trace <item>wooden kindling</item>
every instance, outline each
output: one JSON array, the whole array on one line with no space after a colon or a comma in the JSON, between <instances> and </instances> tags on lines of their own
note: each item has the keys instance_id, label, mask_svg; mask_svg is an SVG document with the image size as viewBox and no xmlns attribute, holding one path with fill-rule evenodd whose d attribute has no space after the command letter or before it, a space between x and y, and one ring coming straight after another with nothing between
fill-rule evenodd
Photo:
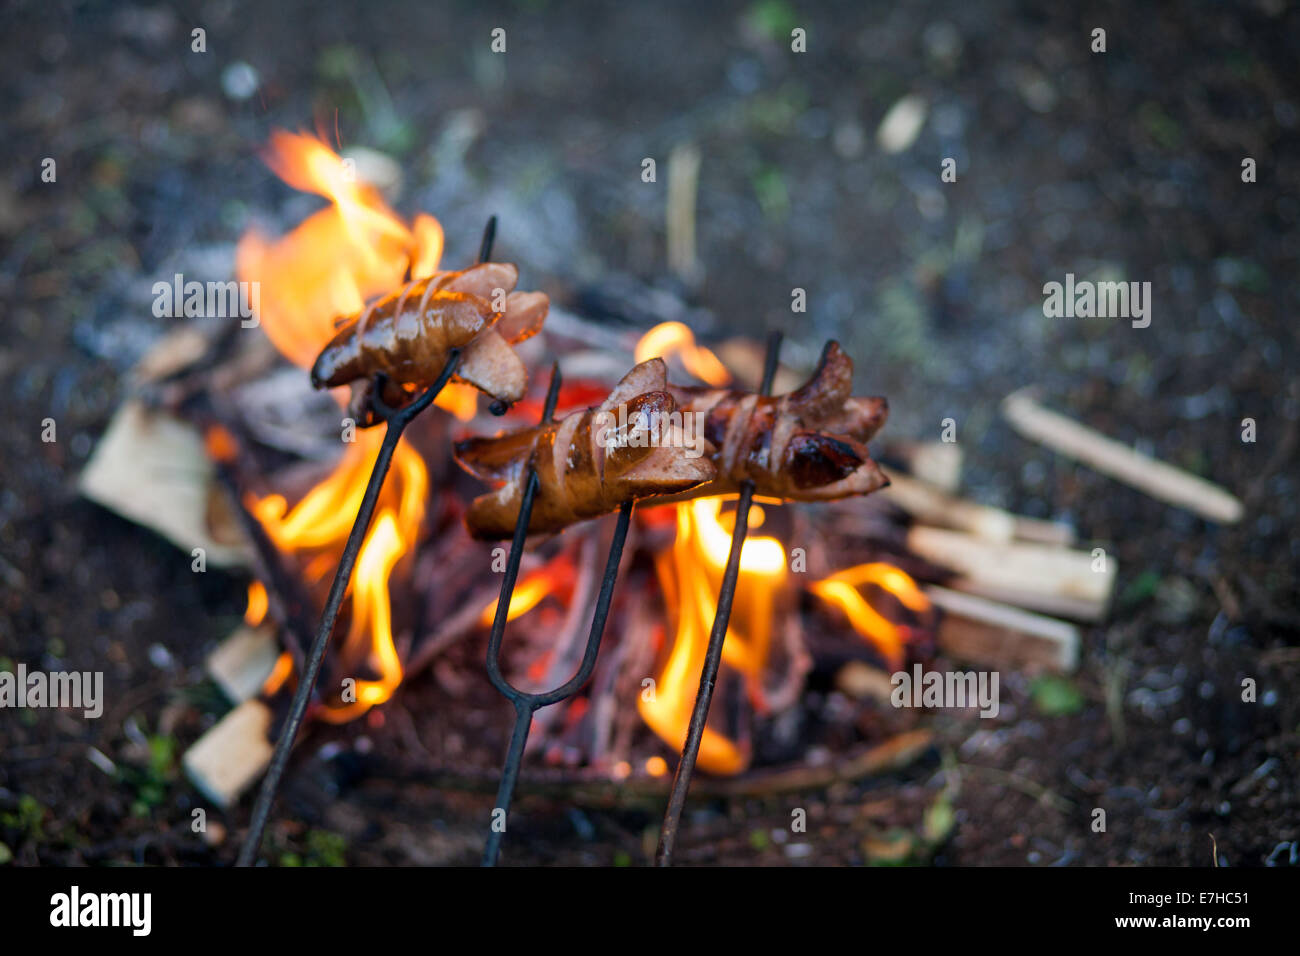
<instances>
[{"instance_id":1,"label":"wooden kindling","mask_svg":"<svg viewBox=\"0 0 1300 956\"><path fill-rule=\"evenodd\" d=\"M1099 548L1091 552L1025 542L993 542L964 532L915 525L906 533L906 546L912 553L932 563L955 572L956 578L948 583L953 589L1033 610L1085 620L1100 620L1106 614L1114 584L1116 561Z\"/></svg>"},{"instance_id":2,"label":"wooden kindling","mask_svg":"<svg viewBox=\"0 0 1300 956\"><path fill-rule=\"evenodd\" d=\"M1135 450L1067 417L1045 408L1034 399L1028 390L1020 390L1007 397L1002 404L1002 413L1016 430L1027 437L1165 502L1190 510L1212 521L1231 524L1240 521L1245 511L1240 500L1220 486Z\"/></svg>"}]
</instances>

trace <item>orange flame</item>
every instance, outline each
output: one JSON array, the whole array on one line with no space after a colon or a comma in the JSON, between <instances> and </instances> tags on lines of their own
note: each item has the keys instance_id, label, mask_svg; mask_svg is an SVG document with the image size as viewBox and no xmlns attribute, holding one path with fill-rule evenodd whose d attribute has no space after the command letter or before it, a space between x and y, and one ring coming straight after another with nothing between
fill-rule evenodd
<instances>
[{"instance_id":1,"label":"orange flame","mask_svg":"<svg viewBox=\"0 0 1300 956\"><path fill-rule=\"evenodd\" d=\"M331 204L307 218L288 235L274 241L253 228L240 239L236 249L237 278L260 284L260 325L283 356L303 368L309 368L325 344L334 336L336 318L360 312L367 300L401 287L409 268L411 278L421 278L437 270L444 244L443 228L434 217L420 213L409 229L371 186L357 180L351 166L314 135L274 131L264 159L289 186L326 197ZM445 389L435 403L465 420L473 417L474 405L467 407L467 397L476 397L468 385Z\"/></svg>"},{"instance_id":2,"label":"orange flame","mask_svg":"<svg viewBox=\"0 0 1300 956\"><path fill-rule=\"evenodd\" d=\"M385 203L376 189L356 180L351 168L321 140L309 135L278 131L271 136L266 162L290 186L325 197L331 204L309 217L284 237L273 240L254 230L242 237L235 252L238 279L260 284L260 326L288 360L306 369L335 332L335 318L359 311L368 299L400 287L408 272L415 279L436 271L443 248L443 230L435 218L421 214L409 228ZM401 680L402 668L393 641L389 580L396 564L414 549L424 515L429 473L419 454L404 441L399 444L350 582L350 627L339 649L339 675L355 679L355 698L344 696L345 705L324 711L323 718L334 723L352 719L388 698ZM247 505L278 549L300 555L312 583L322 583L338 563L383 437L381 429L358 431L332 472L291 508L284 495L248 496ZM473 416L475 400L457 389L444 391L437 403L466 419ZM282 657L268 684L280 685L287 677L287 657ZM250 616L255 609L250 589Z\"/></svg>"},{"instance_id":3,"label":"orange flame","mask_svg":"<svg viewBox=\"0 0 1300 956\"><path fill-rule=\"evenodd\" d=\"M679 356L688 372L710 385L719 386L725 385L732 379L727 369L710 349L696 344L692 330L683 323L672 321L658 324L640 339L635 350L635 361L639 363L655 357Z\"/></svg>"},{"instance_id":4,"label":"orange flame","mask_svg":"<svg viewBox=\"0 0 1300 956\"><path fill-rule=\"evenodd\" d=\"M264 584L257 580L253 580L248 587L247 605L244 619L247 625L254 627L260 625L265 618L268 610L269 600L267 591Z\"/></svg>"},{"instance_id":5,"label":"orange flame","mask_svg":"<svg viewBox=\"0 0 1300 956\"><path fill-rule=\"evenodd\" d=\"M669 745L679 750L684 742L716 609L716 599L731 544L731 527L721 514L723 498L707 498L676 505L677 537L672 550L657 557L657 570L677 629L652 694L644 691L637 706L644 720ZM723 649L723 661L743 674L757 710L763 710L762 675L767 658L775 600L788 579L784 547L774 538L749 536L743 547L733 612ZM908 629L889 620L869 604L858 589L872 584L892 594L905 607L918 614L928 613L930 602L906 573L890 564L874 563L848 569L810 585L812 592L843 609L857 632L876 646L893 667L902 665ZM696 344L692 331L682 323L668 322L655 326L637 343L636 362L663 355L679 355L688 371L711 385L724 386L731 377L713 352ZM697 765L716 774L736 774L748 767L749 753L725 734L706 726ZM764 510L756 503L750 513L750 528L762 527Z\"/></svg>"},{"instance_id":6,"label":"orange flame","mask_svg":"<svg viewBox=\"0 0 1300 956\"><path fill-rule=\"evenodd\" d=\"M907 631L904 626L893 623L868 603L860 588L873 584L890 594L909 610L919 615L929 613L930 601L910 576L900 569L887 563L873 562L840 571L810 585L810 590L820 598L841 608L858 634L875 646L891 667L896 670L903 665Z\"/></svg>"},{"instance_id":7,"label":"orange flame","mask_svg":"<svg viewBox=\"0 0 1300 956\"><path fill-rule=\"evenodd\" d=\"M286 651L279 655L270 673L262 684L261 693L267 696L272 696L281 688L291 675L293 671L293 657Z\"/></svg>"},{"instance_id":8,"label":"orange flame","mask_svg":"<svg viewBox=\"0 0 1300 956\"><path fill-rule=\"evenodd\" d=\"M520 617L541 603L543 598L555 590L555 582L550 573L551 567L547 566L531 574L519 583L510 597L510 608L506 612L506 620L512 620ZM488 601L483 613L478 616L478 624L482 627L490 627L497 616L497 607L500 603L499 597L494 601Z\"/></svg>"}]
</instances>

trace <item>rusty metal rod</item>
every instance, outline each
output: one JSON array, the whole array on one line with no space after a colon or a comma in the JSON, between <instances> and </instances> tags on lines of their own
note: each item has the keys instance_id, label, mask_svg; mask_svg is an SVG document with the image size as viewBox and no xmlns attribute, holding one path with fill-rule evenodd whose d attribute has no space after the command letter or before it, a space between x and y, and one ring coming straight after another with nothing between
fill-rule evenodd
<instances>
[{"instance_id":1,"label":"rusty metal rod","mask_svg":"<svg viewBox=\"0 0 1300 956\"><path fill-rule=\"evenodd\" d=\"M716 611L703 666L698 691L681 757L676 769L656 854L656 865L662 867L671 865L680 820L698 756L716 682L737 584L741 557L748 530L748 519L755 487L753 481L747 480L741 483L734 521L731 545L719 593ZM760 395L770 395L779 357L781 334L775 331L769 336Z\"/></svg>"}]
</instances>

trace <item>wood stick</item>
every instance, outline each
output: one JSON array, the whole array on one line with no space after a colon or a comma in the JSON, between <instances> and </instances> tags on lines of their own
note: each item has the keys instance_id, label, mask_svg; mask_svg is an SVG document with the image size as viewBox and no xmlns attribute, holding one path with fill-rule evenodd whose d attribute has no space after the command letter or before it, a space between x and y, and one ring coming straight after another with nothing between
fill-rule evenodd
<instances>
[{"instance_id":1,"label":"wood stick","mask_svg":"<svg viewBox=\"0 0 1300 956\"><path fill-rule=\"evenodd\" d=\"M1137 451L1065 416L1053 412L1040 404L1023 388L1004 399L1002 406L1003 415L1019 433L1064 455L1073 458L1162 501L1191 510L1209 520L1221 523L1237 523L1245 513L1241 501L1222 487Z\"/></svg>"},{"instance_id":2,"label":"wood stick","mask_svg":"<svg viewBox=\"0 0 1300 956\"><path fill-rule=\"evenodd\" d=\"M241 625L210 654L206 661L206 671L234 704L239 704L256 696L274 667L280 652L274 629L266 626L252 627Z\"/></svg>"},{"instance_id":3,"label":"wood stick","mask_svg":"<svg viewBox=\"0 0 1300 956\"><path fill-rule=\"evenodd\" d=\"M130 398L114 414L91 459L78 480L79 493L118 514L166 537L189 555L195 547L202 548L206 563L216 567L240 567L249 564L251 548L237 524L215 529L208 520L215 469L204 448L203 438L195 427L169 414L150 410L142 402Z\"/></svg>"},{"instance_id":4,"label":"wood stick","mask_svg":"<svg viewBox=\"0 0 1300 956\"><path fill-rule=\"evenodd\" d=\"M952 496L929 484L888 468L882 468L892 483L881 494L923 523L967 532L991 542L1009 542L1018 539L1066 547L1074 542L1074 530L1067 524L1019 516L1003 510Z\"/></svg>"},{"instance_id":5,"label":"wood stick","mask_svg":"<svg viewBox=\"0 0 1300 956\"><path fill-rule=\"evenodd\" d=\"M184 755L182 765L194 785L223 809L233 806L252 783L261 776L269 764L272 754L272 747L268 739L272 718L272 710L260 700L246 700L227 714L201 737Z\"/></svg>"},{"instance_id":6,"label":"wood stick","mask_svg":"<svg viewBox=\"0 0 1300 956\"><path fill-rule=\"evenodd\" d=\"M936 637L943 650L954 657L973 663L1035 671L1070 672L1078 665L1080 632L1074 626L1062 621L1036 614L967 594L935 586L927 586L924 591L934 605L944 612L937 628Z\"/></svg>"},{"instance_id":7,"label":"wood stick","mask_svg":"<svg viewBox=\"0 0 1300 956\"><path fill-rule=\"evenodd\" d=\"M494 583L474 591L462 606L439 625L435 631L417 647L411 657L404 665L404 681L428 667L436 658L454 644L478 630L482 630L481 618L485 607L490 606L500 593L500 585Z\"/></svg>"},{"instance_id":8,"label":"wood stick","mask_svg":"<svg viewBox=\"0 0 1300 956\"><path fill-rule=\"evenodd\" d=\"M699 149L693 142L676 145L669 154L667 172L667 256L669 267L681 280L689 285L698 281L702 270L696 256L696 202L701 154Z\"/></svg>"},{"instance_id":9,"label":"wood stick","mask_svg":"<svg viewBox=\"0 0 1300 956\"><path fill-rule=\"evenodd\" d=\"M1105 615L1115 580L1116 562L1110 555L1093 556L1090 552L1020 542L996 543L962 532L916 525L907 532L906 542L909 550L929 562L956 572L958 578L944 583L953 588L1017 606L1078 619L1099 620Z\"/></svg>"},{"instance_id":10,"label":"wood stick","mask_svg":"<svg viewBox=\"0 0 1300 956\"><path fill-rule=\"evenodd\" d=\"M904 732L872 746L839 756L836 760L813 766L804 764L748 772L735 777L717 778L701 775L692 782L692 793L704 797L755 798L822 789L837 783L851 783L874 774L880 774L905 767L929 751L933 744L934 732L925 728ZM552 770L530 767L521 773L521 798L538 797L562 798L569 803L585 807L659 806L671 787L671 777L634 776L624 780L611 780L607 770ZM429 784L444 789L491 793L496 789L499 770L483 768L443 767L416 770L380 765L366 785L402 786L414 783Z\"/></svg>"}]
</instances>

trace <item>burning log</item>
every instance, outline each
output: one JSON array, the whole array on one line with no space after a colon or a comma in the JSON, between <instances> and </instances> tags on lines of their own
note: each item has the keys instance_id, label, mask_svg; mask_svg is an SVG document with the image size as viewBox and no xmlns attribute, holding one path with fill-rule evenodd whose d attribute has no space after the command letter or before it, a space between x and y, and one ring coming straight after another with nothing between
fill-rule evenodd
<instances>
[{"instance_id":1,"label":"burning log","mask_svg":"<svg viewBox=\"0 0 1300 956\"><path fill-rule=\"evenodd\" d=\"M909 550L927 561L955 572L959 576L948 584L953 588L1025 608L1087 620L1100 620L1106 613L1115 579L1116 567L1114 559L1107 555L1023 542L995 543L966 533L916 525L908 531L905 541Z\"/></svg>"},{"instance_id":2,"label":"burning log","mask_svg":"<svg viewBox=\"0 0 1300 956\"><path fill-rule=\"evenodd\" d=\"M1245 511L1241 501L1221 487L1149 456L1138 452L1071 419L1042 407L1025 389L1006 397L1002 406L1003 414L1016 430L1026 437L1098 470L1160 500L1192 511L1211 521L1230 524L1240 521Z\"/></svg>"}]
</instances>

